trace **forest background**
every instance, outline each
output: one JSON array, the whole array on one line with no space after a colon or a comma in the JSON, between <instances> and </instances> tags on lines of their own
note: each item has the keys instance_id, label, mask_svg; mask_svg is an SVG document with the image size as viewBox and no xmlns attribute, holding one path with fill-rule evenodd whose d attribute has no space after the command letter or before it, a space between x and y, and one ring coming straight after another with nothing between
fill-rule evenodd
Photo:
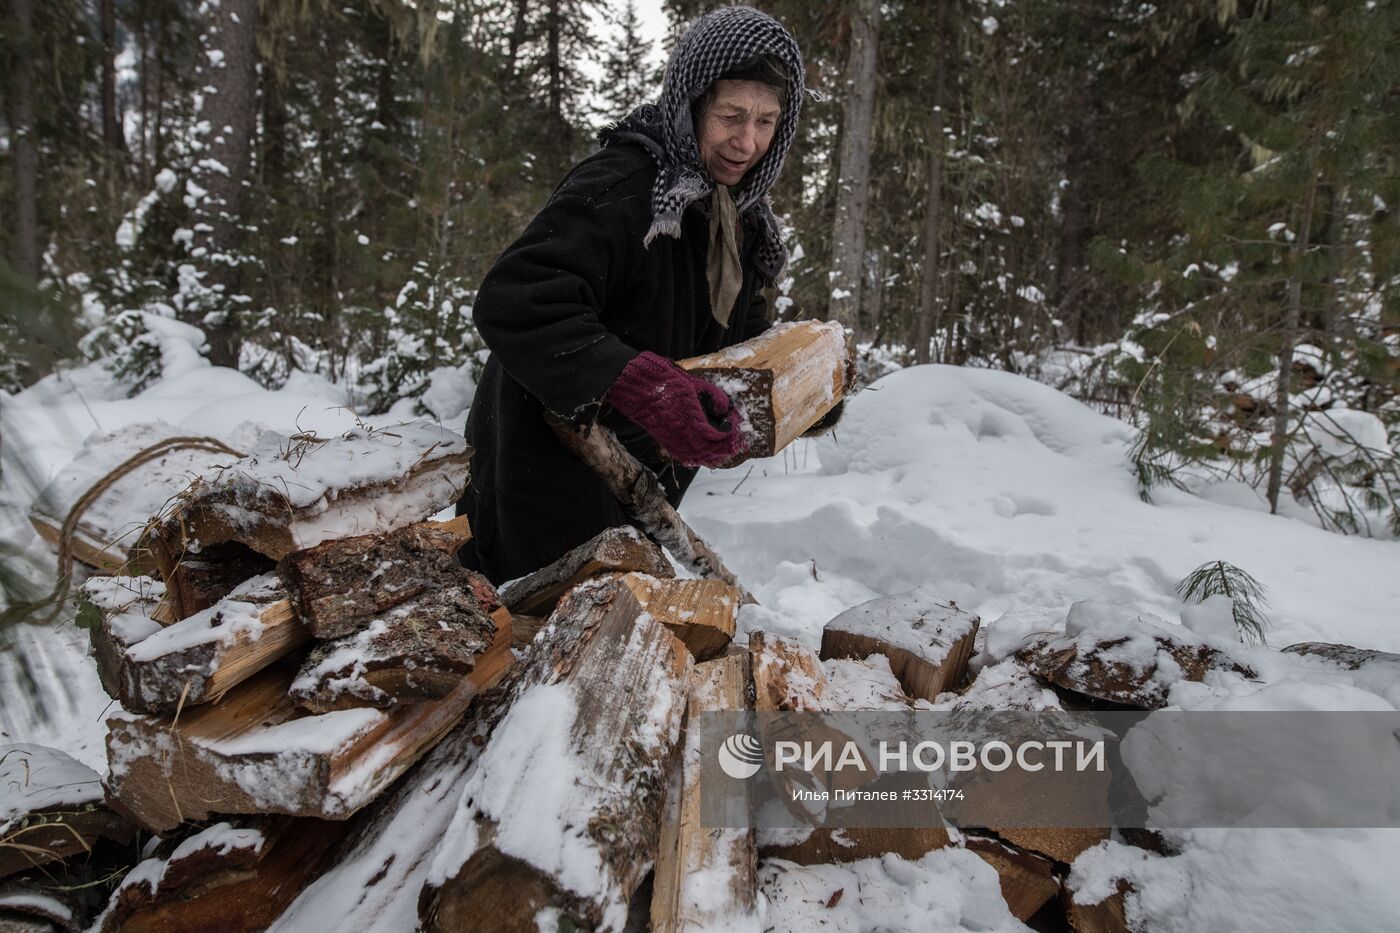
<instances>
[{"instance_id":1,"label":"forest background","mask_svg":"<svg viewBox=\"0 0 1400 933\"><path fill-rule=\"evenodd\" d=\"M1274 510L1288 500L1334 531L1394 537L1400 528L1400 4L1370 0L1176 0L1158 5L1130 0L758 1L798 36L813 91L774 201L793 253L788 277L770 297L780 318L839 318L858 338L866 382L897 366L931 362L1004 369L1044 381L1142 429L1131 459L1145 497L1156 484L1232 479L1256 489ZM309 373L340 386L356 412L459 417L486 355L470 319L475 286L605 124L657 94L668 43L711 2L665 0L666 48L648 41L634 0L2 0L0 48L0 390L15 394L76 364L100 361L129 395L151 384L162 371L156 318L176 318L205 331L208 357L274 388Z\"/></svg>"}]
</instances>

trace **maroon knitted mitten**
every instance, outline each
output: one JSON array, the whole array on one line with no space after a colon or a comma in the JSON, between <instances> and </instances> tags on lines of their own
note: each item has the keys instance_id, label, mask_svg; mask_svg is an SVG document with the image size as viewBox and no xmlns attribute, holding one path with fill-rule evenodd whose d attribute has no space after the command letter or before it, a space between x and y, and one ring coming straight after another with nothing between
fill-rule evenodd
<instances>
[{"instance_id":1,"label":"maroon knitted mitten","mask_svg":"<svg viewBox=\"0 0 1400 933\"><path fill-rule=\"evenodd\" d=\"M688 466L717 466L739 453L746 446L730 399L723 391L704 379L690 374L669 360L649 351L644 351L627 364L607 394L607 401L622 414L642 427L654 438L668 457Z\"/></svg>"}]
</instances>

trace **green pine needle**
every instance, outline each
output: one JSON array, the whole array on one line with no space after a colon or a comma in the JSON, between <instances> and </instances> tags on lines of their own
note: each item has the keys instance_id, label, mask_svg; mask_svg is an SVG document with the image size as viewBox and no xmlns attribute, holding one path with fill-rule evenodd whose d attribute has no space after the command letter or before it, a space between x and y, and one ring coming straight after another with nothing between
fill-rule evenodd
<instances>
[{"instance_id":1,"label":"green pine needle","mask_svg":"<svg viewBox=\"0 0 1400 933\"><path fill-rule=\"evenodd\" d=\"M1176 591L1184 603L1198 604L1213 596L1226 596L1232 600L1232 615L1240 640L1247 644L1266 644L1264 630L1270 624L1261 607L1267 604L1263 587L1247 572L1227 562L1217 560L1201 565L1176 584Z\"/></svg>"}]
</instances>

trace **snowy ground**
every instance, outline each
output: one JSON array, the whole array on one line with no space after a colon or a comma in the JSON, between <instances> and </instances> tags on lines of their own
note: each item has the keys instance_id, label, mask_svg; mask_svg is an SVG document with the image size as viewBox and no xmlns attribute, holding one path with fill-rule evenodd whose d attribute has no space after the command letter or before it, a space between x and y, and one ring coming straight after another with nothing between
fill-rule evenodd
<instances>
[{"instance_id":1,"label":"snowy ground","mask_svg":"<svg viewBox=\"0 0 1400 933\"><path fill-rule=\"evenodd\" d=\"M1218 485L1195 495L1164 489L1150 505L1139 500L1124 458L1131 431L1049 388L1005 373L932 366L895 372L852 400L835 437L800 442L781 457L699 477L682 510L763 604L744 621L815 645L828 618L867 599L928 584L985 620L977 665L989 666L1010 653L1027 633L1062 628L1071 603L1087 599L1177 623L1183 611L1172 587L1198 565L1219 558L1247 570L1268 590L1269 646L1239 649L1264 680L1179 685L1170 696L1173 707L1232 709L1398 709L1400 685L1354 676L1273 649L1316 639L1399 653L1400 543L1330 535L1295 517L1271 516L1252 489ZM1389 881L1400 858L1400 831L1251 831L1176 832L1182 854L1164 858L1111 841L1079 857L1073 879L1087 894L1109 893L1117 876L1133 881L1129 920L1149 930L1374 930L1392 928L1400 911L1400 888ZM207 367L172 325L164 380L135 399L120 398L91 370L0 403L5 456L26 450L25 470L7 458L0 494L0 536L38 553L40 546L23 524L23 509L40 485L71 457L89 431L158 418L218 436L251 417L281 431L345 429L356 422L336 388L307 375L282 392L268 393L237 373ZM769 903L764 928L862 930L1022 929L997 898L995 873L970 853L946 850L909 864L892 857L844 867L764 872ZM70 626L53 631L19 630L0 665L0 740L53 744L101 770L103 694ZM309 889L289 916L342 917L357 903L345 893L375 867L367 855ZM446 824L454 797L440 793L404 808L416 827ZM411 892L382 918L388 930L412 911ZM1205 618L1192 626L1216 639L1223 635ZM445 772L433 787L458 785L462 775Z\"/></svg>"}]
</instances>

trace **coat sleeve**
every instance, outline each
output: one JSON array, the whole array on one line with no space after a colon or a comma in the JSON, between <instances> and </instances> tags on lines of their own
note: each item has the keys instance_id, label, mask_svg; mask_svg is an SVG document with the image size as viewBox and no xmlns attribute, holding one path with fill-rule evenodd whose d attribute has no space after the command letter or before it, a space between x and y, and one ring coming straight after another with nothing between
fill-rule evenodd
<instances>
[{"instance_id":1,"label":"coat sleeve","mask_svg":"<svg viewBox=\"0 0 1400 933\"><path fill-rule=\"evenodd\" d=\"M479 333L506 373L555 414L571 420L588 416L589 409L599 404L623 368L638 354L603 323L608 300L622 286L628 265L626 255L634 237L639 247L641 232L633 230L626 212L613 205L601 205L586 193L563 188L555 194L517 240L503 252L484 279L472 311Z\"/></svg>"}]
</instances>

